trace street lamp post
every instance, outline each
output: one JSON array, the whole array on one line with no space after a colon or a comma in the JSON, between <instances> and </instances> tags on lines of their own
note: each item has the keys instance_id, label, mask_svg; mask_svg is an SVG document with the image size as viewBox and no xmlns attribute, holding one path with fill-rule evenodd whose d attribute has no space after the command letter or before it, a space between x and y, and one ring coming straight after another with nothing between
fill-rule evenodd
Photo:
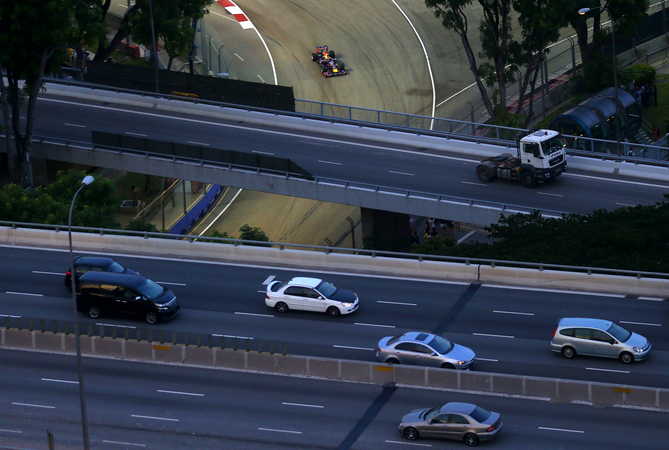
<instances>
[{"instance_id":1,"label":"street lamp post","mask_svg":"<svg viewBox=\"0 0 669 450\"><path fill-rule=\"evenodd\" d=\"M82 184L74 194L69 212L68 225L70 264L71 284L73 305L74 325L76 348L76 355L78 375L78 380L81 410L84 450L90 450L86 405L85 398L81 354L81 349L77 305L77 296L75 282L75 276L73 252L72 239L72 217L73 207L77 196L82 189L94 181L93 176L88 175L82 180Z\"/></svg>"},{"instance_id":2,"label":"street lamp post","mask_svg":"<svg viewBox=\"0 0 669 450\"><path fill-rule=\"evenodd\" d=\"M617 66L615 46L615 22L610 12L606 6L602 7L598 6L599 7L588 8L588 7L579 9L578 12L580 15L584 15L590 11L595 9L599 9L608 13L611 20L612 46L614 79L614 94L616 114L615 122L616 132L616 154L619 154L620 150L620 120L618 106L619 101L618 97Z\"/></svg>"}]
</instances>

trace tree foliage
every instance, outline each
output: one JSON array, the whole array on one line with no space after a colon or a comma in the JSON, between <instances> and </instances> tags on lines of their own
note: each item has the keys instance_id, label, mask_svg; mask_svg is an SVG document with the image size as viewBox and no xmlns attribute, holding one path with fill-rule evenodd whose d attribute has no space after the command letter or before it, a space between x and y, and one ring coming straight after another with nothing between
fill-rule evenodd
<instances>
[{"instance_id":1,"label":"tree foliage","mask_svg":"<svg viewBox=\"0 0 669 450\"><path fill-rule=\"evenodd\" d=\"M558 219L542 217L538 211L526 215L518 214L500 218L499 222L485 229L494 240L492 244L483 243L461 244L453 247L441 245L433 251L428 246L413 246L414 252L478 258L618 269L668 273L669 269L669 228L661 226L669 220L669 195L665 194L665 200L652 205L642 205L620 208L613 211L598 210L590 214L570 214Z\"/></svg>"}]
</instances>

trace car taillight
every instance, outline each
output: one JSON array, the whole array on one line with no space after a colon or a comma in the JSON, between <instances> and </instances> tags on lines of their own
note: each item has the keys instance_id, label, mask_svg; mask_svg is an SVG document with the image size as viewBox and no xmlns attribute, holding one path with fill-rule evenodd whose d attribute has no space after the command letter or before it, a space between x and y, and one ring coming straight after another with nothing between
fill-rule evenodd
<instances>
[{"instance_id":1,"label":"car taillight","mask_svg":"<svg viewBox=\"0 0 669 450\"><path fill-rule=\"evenodd\" d=\"M66 274L66 276L70 276L71 275L71 271L69 269Z\"/></svg>"},{"instance_id":2,"label":"car taillight","mask_svg":"<svg viewBox=\"0 0 669 450\"><path fill-rule=\"evenodd\" d=\"M553 333L552 337L554 337L557 331L558 327L557 325Z\"/></svg>"},{"instance_id":3,"label":"car taillight","mask_svg":"<svg viewBox=\"0 0 669 450\"><path fill-rule=\"evenodd\" d=\"M495 426L493 425L492 425L485 431L487 432L491 432L495 430Z\"/></svg>"}]
</instances>

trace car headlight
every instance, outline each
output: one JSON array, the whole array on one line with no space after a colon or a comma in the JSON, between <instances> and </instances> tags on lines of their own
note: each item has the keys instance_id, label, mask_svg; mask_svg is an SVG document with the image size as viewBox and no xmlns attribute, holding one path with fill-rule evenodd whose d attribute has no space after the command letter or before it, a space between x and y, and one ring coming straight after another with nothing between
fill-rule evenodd
<instances>
[{"instance_id":1,"label":"car headlight","mask_svg":"<svg viewBox=\"0 0 669 450\"><path fill-rule=\"evenodd\" d=\"M460 365L463 365L469 362L467 361L458 361L459 366Z\"/></svg>"},{"instance_id":2,"label":"car headlight","mask_svg":"<svg viewBox=\"0 0 669 450\"><path fill-rule=\"evenodd\" d=\"M342 305L345 307L351 307L353 304L349 302L342 302Z\"/></svg>"},{"instance_id":3,"label":"car headlight","mask_svg":"<svg viewBox=\"0 0 669 450\"><path fill-rule=\"evenodd\" d=\"M156 304L157 308L161 311L165 311L169 309L169 308L168 304Z\"/></svg>"},{"instance_id":4,"label":"car headlight","mask_svg":"<svg viewBox=\"0 0 669 450\"><path fill-rule=\"evenodd\" d=\"M638 353L642 353L643 351L644 350L640 347L635 346L634 348L633 346L633 350Z\"/></svg>"}]
</instances>

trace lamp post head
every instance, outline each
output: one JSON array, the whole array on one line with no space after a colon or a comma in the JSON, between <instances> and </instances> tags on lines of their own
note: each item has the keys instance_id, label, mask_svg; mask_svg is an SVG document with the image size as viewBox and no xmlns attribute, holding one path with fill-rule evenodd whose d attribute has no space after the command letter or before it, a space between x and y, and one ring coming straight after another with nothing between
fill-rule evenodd
<instances>
[{"instance_id":1,"label":"lamp post head","mask_svg":"<svg viewBox=\"0 0 669 450\"><path fill-rule=\"evenodd\" d=\"M578 14L583 15L587 13L592 9L588 7L586 7L578 10Z\"/></svg>"},{"instance_id":2,"label":"lamp post head","mask_svg":"<svg viewBox=\"0 0 669 450\"><path fill-rule=\"evenodd\" d=\"M90 175L88 175L82 180L82 184L85 185L89 185L94 181L94 177Z\"/></svg>"}]
</instances>

